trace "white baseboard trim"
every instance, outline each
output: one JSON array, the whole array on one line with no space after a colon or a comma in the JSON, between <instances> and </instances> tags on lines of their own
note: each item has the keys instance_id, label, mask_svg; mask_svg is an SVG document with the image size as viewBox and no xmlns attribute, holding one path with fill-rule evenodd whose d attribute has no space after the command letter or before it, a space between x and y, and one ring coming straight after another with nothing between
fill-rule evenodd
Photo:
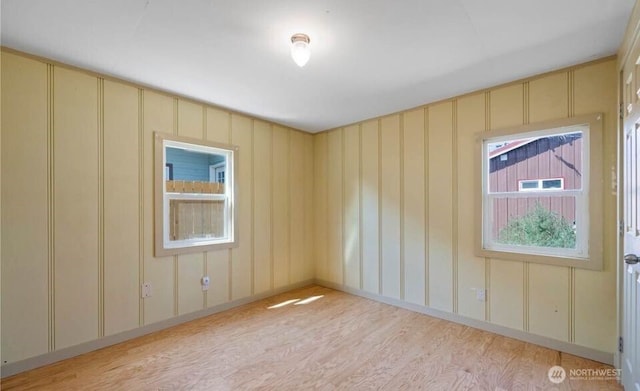
<instances>
[{"instance_id":1,"label":"white baseboard trim","mask_svg":"<svg viewBox=\"0 0 640 391\"><path fill-rule=\"evenodd\" d=\"M571 343L533 334L520 330L518 330L457 314L431 308L397 299L391 298L323 280L316 279L315 284L379 302L460 324L530 343L607 364L613 365L614 354L609 352L605 352Z\"/></svg>"},{"instance_id":2,"label":"white baseboard trim","mask_svg":"<svg viewBox=\"0 0 640 391\"><path fill-rule=\"evenodd\" d=\"M123 332L40 355L0 366L0 377L3 378L83 354L113 345L145 335L217 313L233 308L260 300L282 293L314 284L315 280L308 280L297 283L215 306L187 314L171 318Z\"/></svg>"}]
</instances>

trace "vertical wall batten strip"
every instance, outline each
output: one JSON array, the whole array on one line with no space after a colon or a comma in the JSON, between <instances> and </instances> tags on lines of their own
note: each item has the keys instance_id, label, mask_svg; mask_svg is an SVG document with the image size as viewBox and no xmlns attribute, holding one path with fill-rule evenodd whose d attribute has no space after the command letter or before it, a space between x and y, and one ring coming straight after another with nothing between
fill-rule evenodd
<instances>
[{"instance_id":1,"label":"vertical wall batten strip","mask_svg":"<svg viewBox=\"0 0 640 391\"><path fill-rule=\"evenodd\" d=\"M201 106L202 110L202 139L207 141L207 111L205 106ZM204 251L203 254L203 266L202 268L203 272L203 276L208 276L208 252ZM203 296L203 308L208 308L208 292L203 290L202 292Z\"/></svg>"},{"instance_id":2,"label":"vertical wall batten strip","mask_svg":"<svg viewBox=\"0 0 640 391\"><path fill-rule=\"evenodd\" d=\"M228 285L227 300L231 300L232 296L232 272L233 274L232 265L232 261L233 253L231 248L227 250L228 254L228 271L227 275L228 281ZM232 144L232 116L229 111L227 114L227 123L228 127L227 131L228 135L227 138L228 143ZM240 222L234 222L237 224ZM238 150L238 155L240 152Z\"/></svg>"},{"instance_id":3,"label":"vertical wall batten strip","mask_svg":"<svg viewBox=\"0 0 640 391\"><path fill-rule=\"evenodd\" d=\"M404 210L405 202L404 197L405 191L404 187L405 183L404 164L404 120L405 114L401 113L399 116L399 165L400 175L399 180L400 184L399 195L400 204L399 211L400 236L399 273L400 279L399 283L400 291L400 300L405 300L405 247Z\"/></svg>"},{"instance_id":4,"label":"vertical wall batten strip","mask_svg":"<svg viewBox=\"0 0 640 391\"><path fill-rule=\"evenodd\" d=\"M287 161L287 173L288 177L287 190L287 196L289 209L293 207L291 200L293 199L292 194L292 160L291 147L292 131L291 129L287 129L288 156ZM291 284L292 267L292 263L293 245L291 239L291 229L292 225L293 213L289 212L288 219L288 230L287 228L288 244L288 274L287 283ZM304 189L304 184L301 187L302 192ZM304 219L302 225L304 228ZM298 262L302 262L301 258Z\"/></svg>"},{"instance_id":5,"label":"vertical wall batten strip","mask_svg":"<svg viewBox=\"0 0 640 391\"><path fill-rule=\"evenodd\" d=\"M523 330L529 331L529 318L530 296L530 291L529 287L530 283L530 266L529 262L523 262ZM530 105L529 82L524 82L522 90L523 96L523 124L528 124L530 115Z\"/></svg>"},{"instance_id":6,"label":"vertical wall batten strip","mask_svg":"<svg viewBox=\"0 0 640 391\"><path fill-rule=\"evenodd\" d=\"M138 187L139 191L138 197L138 217L139 255L139 282L138 286L139 292L138 296L139 304L139 326L144 326L144 301L141 294L141 286L145 279L144 258L144 202L145 198L144 185L144 158L145 160L144 150L144 89L138 89Z\"/></svg>"},{"instance_id":7,"label":"vertical wall batten strip","mask_svg":"<svg viewBox=\"0 0 640 391\"><path fill-rule=\"evenodd\" d=\"M485 288L486 292L485 311L485 320L489 322L491 318L491 259L486 257L484 258L485 266ZM485 94L485 119L484 130L488 132L491 128L491 94L488 90Z\"/></svg>"},{"instance_id":8,"label":"vertical wall batten strip","mask_svg":"<svg viewBox=\"0 0 640 391\"><path fill-rule=\"evenodd\" d=\"M104 131L104 79L99 77L97 79L97 120L98 142L98 165L97 163L98 172L97 179L98 183L97 187L98 191L97 197L98 203L98 296L98 337L104 336L105 318L105 249L104 245L105 241L104 196L104 175L105 171L104 152L104 142L105 138Z\"/></svg>"},{"instance_id":9,"label":"vertical wall batten strip","mask_svg":"<svg viewBox=\"0 0 640 391\"><path fill-rule=\"evenodd\" d=\"M358 224L359 250L359 289L363 289L364 285L364 277L363 242L363 202L362 185L363 181L362 154L362 122L358 126L358 157L359 161L358 165L359 169L358 178L358 200L359 205Z\"/></svg>"},{"instance_id":10,"label":"vertical wall batten strip","mask_svg":"<svg viewBox=\"0 0 640 391\"><path fill-rule=\"evenodd\" d=\"M381 124L381 120L377 119L378 155L378 198L377 196L378 208L378 294L382 294L383 281L382 260L382 186L382 145Z\"/></svg>"},{"instance_id":11,"label":"vertical wall batten strip","mask_svg":"<svg viewBox=\"0 0 640 391\"><path fill-rule=\"evenodd\" d=\"M292 155L291 150L291 138L292 130L287 128L287 186L289 190L285 193L287 197L287 203L288 207L286 209L287 214L288 228L286 233L287 237L287 242L289 243L287 261L288 259L287 272L288 270L287 283L291 285L291 274L292 255L291 232L291 220L293 217L292 208L293 208L291 192L291 181L292 183L291 164ZM301 191L305 188L301 185Z\"/></svg>"},{"instance_id":12,"label":"vertical wall batten strip","mask_svg":"<svg viewBox=\"0 0 640 391\"><path fill-rule=\"evenodd\" d=\"M524 331L529 331L529 308L530 304L529 293L529 280L530 276L529 269L529 262L523 262L523 274L522 278L523 284L523 304L522 323Z\"/></svg>"},{"instance_id":13,"label":"vertical wall batten strip","mask_svg":"<svg viewBox=\"0 0 640 391\"><path fill-rule=\"evenodd\" d=\"M569 333L568 331L569 342L574 343L575 341L576 321L575 323L576 315L575 311L576 287L576 271L575 267L569 267L569 304L568 308L569 312ZM568 89L567 87L568 95L568 106L567 113L570 118L575 116L575 70L570 70L567 75Z\"/></svg>"},{"instance_id":14,"label":"vertical wall batten strip","mask_svg":"<svg viewBox=\"0 0 640 391\"><path fill-rule=\"evenodd\" d=\"M48 349L50 352L55 350L55 189L54 132L54 66L51 64L47 64L47 174L48 178L47 189L48 206L47 204L48 236Z\"/></svg>"},{"instance_id":15,"label":"vertical wall batten strip","mask_svg":"<svg viewBox=\"0 0 640 391\"><path fill-rule=\"evenodd\" d=\"M308 193L307 195L310 199L309 203L305 209L304 213L306 224L311 226L311 233L308 233L306 244L309 245L305 254L307 266L305 278L317 278L317 266L314 240L316 229L315 225L314 196L314 183L315 179L313 173L315 173L315 138L309 135L305 135L308 144L307 148L310 153L311 158L305 162L310 165L308 166L306 171L311 173L312 179L310 182L311 188L307 188Z\"/></svg>"},{"instance_id":16,"label":"vertical wall batten strip","mask_svg":"<svg viewBox=\"0 0 640 391\"><path fill-rule=\"evenodd\" d=\"M345 193L346 186L345 179L345 154L346 150L345 145L345 135L346 131L345 128L340 128L341 150L341 167L340 165L341 173L341 177L340 182L342 183L341 190L341 203L340 226L341 237L340 241L341 246L340 250L341 258L341 280L340 284L345 287L346 281L347 269L346 265L347 259L345 249L345 232L347 231L345 228L345 216L346 212Z\"/></svg>"},{"instance_id":17,"label":"vertical wall batten strip","mask_svg":"<svg viewBox=\"0 0 640 391\"><path fill-rule=\"evenodd\" d=\"M254 149L255 151L255 125L254 127L255 120L251 119L250 140L250 151L252 152L251 165L250 164L251 172L251 187L250 191L251 207L251 213L250 232L251 236L250 257L250 291L252 295L255 293L255 226L254 218L255 214L255 166L253 156L255 156ZM271 289L273 289L273 246L271 246ZM272 169L273 165L272 158L270 162L271 168L271 188L272 186L273 178ZM273 136L272 125L271 127L271 135L272 139L271 143L271 147L273 150ZM272 215L273 205L273 196L272 198L270 208L270 212ZM272 230L272 225L271 228L271 241L273 237Z\"/></svg>"},{"instance_id":18,"label":"vertical wall batten strip","mask_svg":"<svg viewBox=\"0 0 640 391\"><path fill-rule=\"evenodd\" d=\"M452 102L452 172L453 176L452 181L452 262L452 289L453 313L458 313L458 256L459 252L458 245L458 166L457 162L458 158L458 148L457 144L458 140L458 127L457 116L458 102L456 98Z\"/></svg>"},{"instance_id":19,"label":"vertical wall batten strip","mask_svg":"<svg viewBox=\"0 0 640 391\"><path fill-rule=\"evenodd\" d=\"M425 306L430 307L429 280L429 266L430 262L429 253L429 199L430 201L429 192L429 182L428 180L429 170L429 114L428 107L423 108L423 119L424 117L423 126L424 170L425 179L424 182L424 240L424 261L425 265L424 272L424 285L425 283L424 300Z\"/></svg>"},{"instance_id":20,"label":"vertical wall batten strip","mask_svg":"<svg viewBox=\"0 0 640 391\"><path fill-rule=\"evenodd\" d=\"M524 82L522 83L523 105L523 114L522 123L524 124L528 124L529 122L530 110L530 105L529 98L530 100L529 91L529 82Z\"/></svg>"},{"instance_id":21,"label":"vertical wall batten strip","mask_svg":"<svg viewBox=\"0 0 640 391\"><path fill-rule=\"evenodd\" d=\"M325 193L325 205L324 216L325 220L324 233L324 237L326 242L325 255L323 262L324 263L323 270L325 279L329 280L329 258L330 256L328 248L329 238L329 210L329 165L329 133L327 133L325 138L326 142L324 162L324 170L325 176L324 181Z\"/></svg>"},{"instance_id":22,"label":"vertical wall batten strip","mask_svg":"<svg viewBox=\"0 0 640 391\"><path fill-rule=\"evenodd\" d=\"M575 267L570 267L569 270L569 335L569 342L575 343L575 331L576 327L575 322L575 318L576 316L575 311L576 283L575 284L576 271Z\"/></svg>"},{"instance_id":23,"label":"vertical wall batten strip","mask_svg":"<svg viewBox=\"0 0 640 391\"><path fill-rule=\"evenodd\" d=\"M174 254L173 258L174 280L174 296L173 294L174 302L174 316L179 316L179 277L178 256ZM179 115L178 104L179 102L177 98L173 98L173 134L176 135L178 134L178 127Z\"/></svg>"},{"instance_id":24,"label":"vertical wall batten strip","mask_svg":"<svg viewBox=\"0 0 640 391\"><path fill-rule=\"evenodd\" d=\"M275 194L274 177L274 129L273 125L269 125L270 141L269 180L269 193L271 194L269 207L270 241L269 255L270 269L270 289L274 289L275 283L275 276L274 269L275 265L274 252L274 212L273 214ZM255 176L253 171L255 166L255 162L252 163L252 176L254 179L252 197L252 216L254 216L255 206L255 201L254 197L255 191ZM255 248L254 222L253 224L254 218L252 218L252 242ZM252 142L253 155L255 156L255 144ZM254 259L254 254L252 249L252 259ZM254 270L255 264L252 264L252 270ZM252 138L254 133L252 129Z\"/></svg>"},{"instance_id":25,"label":"vertical wall batten strip","mask_svg":"<svg viewBox=\"0 0 640 391\"><path fill-rule=\"evenodd\" d=\"M567 73L567 98L568 96L567 105L567 116L570 118L574 116L575 106L575 92L573 87L574 85L574 77L575 71L570 69Z\"/></svg>"}]
</instances>

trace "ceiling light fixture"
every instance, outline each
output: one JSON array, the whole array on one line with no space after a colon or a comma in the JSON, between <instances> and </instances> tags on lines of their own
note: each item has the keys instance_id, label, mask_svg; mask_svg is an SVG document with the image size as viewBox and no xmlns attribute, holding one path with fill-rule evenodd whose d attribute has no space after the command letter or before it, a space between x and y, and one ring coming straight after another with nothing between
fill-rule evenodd
<instances>
[{"instance_id":1,"label":"ceiling light fixture","mask_svg":"<svg viewBox=\"0 0 640 391\"><path fill-rule=\"evenodd\" d=\"M309 48L310 39L308 35L300 33L298 33L291 36L291 55L294 61L298 66L302 67L309 61L310 57L310 46Z\"/></svg>"}]
</instances>

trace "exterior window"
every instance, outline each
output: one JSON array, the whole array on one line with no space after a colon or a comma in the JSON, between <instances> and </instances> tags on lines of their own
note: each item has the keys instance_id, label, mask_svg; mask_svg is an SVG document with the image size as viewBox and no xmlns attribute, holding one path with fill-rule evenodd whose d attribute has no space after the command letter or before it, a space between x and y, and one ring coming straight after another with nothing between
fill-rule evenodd
<instances>
[{"instance_id":1,"label":"exterior window","mask_svg":"<svg viewBox=\"0 0 640 391\"><path fill-rule=\"evenodd\" d=\"M236 208L235 169L237 165L237 147L160 134L156 133L156 166L165 168L156 172L156 255L169 255L187 252L199 252L237 246Z\"/></svg>"},{"instance_id":2,"label":"exterior window","mask_svg":"<svg viewBox=\"0 0 640 391\"><path fill-rule=\"evenodd\" d=\"M564 189L564 182L563 178L559 178L555 179L549 179L527 180L519 180L519 191L528 191L551 190L560 190Z\"/></svg>"},{"instance_id":3,"label":"exterior window","mask_svg":"<svg viewBox=\"0 0 640 391\"><path fill-rule=\"evenodd\" d=\"M225 183L225 177L226 165L223 163L218 163L209 167L209 177L211 182L221 183Z\"/></svg>"},{"instance_id":4,"label":"exterior window","mask_svg":"<svg viewBox=\"0 0 640 391\"><path fill-rule=\"evenodd\" d=\"M602 218L591 207L593 202L602 196L592 193L594 171L599 179L601 167L593 165L593 151L601 149L601 144L594 144L594 133L600 140L601 116L597 120L572 122L568 120L552 123L526 126L520 129L486 132L481 135L482 172L480 185L482 189L479 248L481 255L509 259L516 259L591 268L601 268L601 240L597 238L602 228L592 229L594 221L599 222ZM601 185L594 191L601 192ZM597 153L596 161L602 161Z\"/></svg>"}]
</instances>

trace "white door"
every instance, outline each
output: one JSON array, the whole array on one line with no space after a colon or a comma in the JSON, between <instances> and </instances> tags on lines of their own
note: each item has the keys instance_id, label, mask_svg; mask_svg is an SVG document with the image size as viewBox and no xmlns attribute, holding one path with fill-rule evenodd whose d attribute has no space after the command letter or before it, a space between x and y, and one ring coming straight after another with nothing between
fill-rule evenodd
<instances>
[{"instance_id":1,"label":"white door","mask_svg":"<svg viewBox=\"0 0 640 391\"><path fill-rule=\"evenodd\" d=\"M640 330L640 263L638 259L640 255L640 167L638 163L640 156L640 113L634 113L625 121L624 134L624 153L623 157L624 181L623 209L624 251L624 259L619 261L624 268L623 279L623 332L623 347L621 356L622 360L622 382L626 391L640 391Z\"/></svg>"}]
</instances>

